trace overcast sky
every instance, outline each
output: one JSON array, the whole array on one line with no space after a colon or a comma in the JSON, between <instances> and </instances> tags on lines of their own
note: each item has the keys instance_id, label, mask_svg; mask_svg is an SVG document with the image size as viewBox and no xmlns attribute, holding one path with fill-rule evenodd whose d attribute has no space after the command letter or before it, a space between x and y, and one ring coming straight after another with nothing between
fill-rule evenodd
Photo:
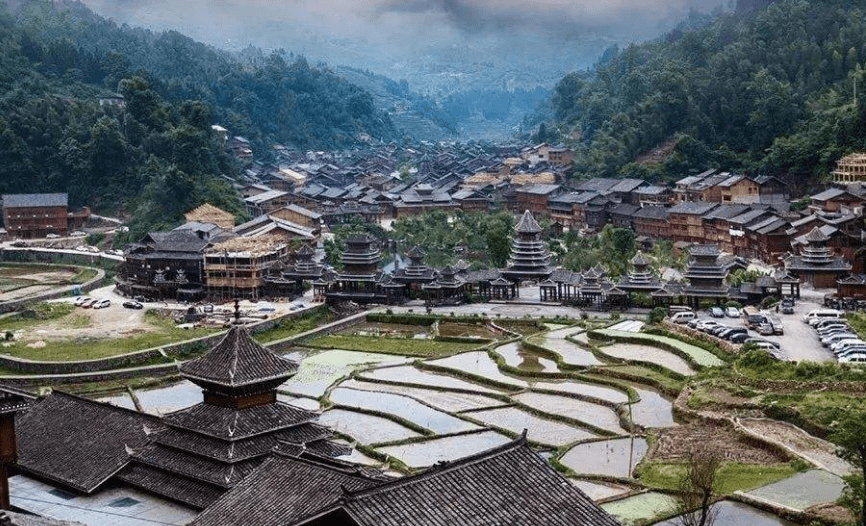
<instances>
[{"instance_id":1,"label":"overcast sky","mask_svg":"<svg viewBox=\"0 0 866 526\"><path fill-rule=\"evenodd\" d=\"M488 49L500 56L512 50L523 54L536 50L541 54L564 53L571 55L575 46L592 47L594 57L609 44L644 40L655 37L684 18L692 7L707 13L725 0L277 0L82 0L99 13L121 22L161 29L177 29L194 38L217 46L236 49L250 44L268 49L280 47L326 61L389 70L389 64L418 60L431 49Z\"/></svg>"}]
</instances>

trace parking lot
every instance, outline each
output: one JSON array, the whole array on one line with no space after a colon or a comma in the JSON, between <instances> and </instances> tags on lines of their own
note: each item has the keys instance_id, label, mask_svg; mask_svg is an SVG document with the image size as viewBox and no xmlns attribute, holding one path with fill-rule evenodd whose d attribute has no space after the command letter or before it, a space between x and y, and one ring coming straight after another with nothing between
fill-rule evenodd
<instances>
[{"instance_id":1,"label":"parking lot","mask_svg":"<svg viewBox=\"0 0 866 526\"><path fill-rule=\"evenodd\" d=\"M781 347L777 355L782 359L792 361L835 361L835 357L830 350L822 346L816 333L808 324L803 321L803 316L811 310L824 307L817 301L812 299L800 299L795 305L793 314L776 313L774 309L770 310L771 315L782 321L784 328L784 334L763 336L752 330L747 331L750 336L778 343ZM722 324L734 327L746 327L743 318L712 318L707 311L702 311L698 313L698 319L713 319Z\"/></svg>"}]
</instances>

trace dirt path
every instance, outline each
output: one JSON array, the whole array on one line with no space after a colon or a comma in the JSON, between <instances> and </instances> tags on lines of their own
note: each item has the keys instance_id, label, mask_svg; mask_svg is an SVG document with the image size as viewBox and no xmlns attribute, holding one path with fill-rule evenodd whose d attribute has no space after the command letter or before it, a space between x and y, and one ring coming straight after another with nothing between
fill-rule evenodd
<instances>
[{"instance_id":1,"label":"dirt path","mask_svg":"<svg viewBox=\"0 0 866 526\"><path fill-rule=\"evenodd\" d=\"M849 463L835 455L835 446L831 443L813 436L794 426L784 422L766 419L756 419L749 418L736 421L742 426L749 431L758 435L769 441L781 444L801 457L826 470L842 477L852 472L853 468Z\"/></svg>"}]
</instances>

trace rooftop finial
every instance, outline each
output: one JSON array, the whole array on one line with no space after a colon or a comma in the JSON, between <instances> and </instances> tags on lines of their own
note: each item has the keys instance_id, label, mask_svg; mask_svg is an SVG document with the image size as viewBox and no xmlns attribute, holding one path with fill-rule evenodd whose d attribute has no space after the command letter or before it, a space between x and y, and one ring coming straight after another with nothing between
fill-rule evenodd
<instances>
[{"instance_id":1,"label":"rooftop finial","mask_svg":"<svg viewBox=\"0 0 866 526\"><path fill-rule=\"evenodd\" d=\"M240 311L239 300L235 298L234 303L234 310L235 308L234 315L234 322L236 325L240 325Z\"/></svg>"}]
</instances>

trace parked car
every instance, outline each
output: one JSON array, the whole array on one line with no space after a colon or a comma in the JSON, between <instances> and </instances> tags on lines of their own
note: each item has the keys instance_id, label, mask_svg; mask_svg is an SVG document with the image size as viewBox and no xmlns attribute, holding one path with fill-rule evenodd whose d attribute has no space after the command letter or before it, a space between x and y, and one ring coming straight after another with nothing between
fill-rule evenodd
<instances>
[{"instance_id":1,"label":"parked car","mask_svg":"<svg viewBox=\"0 0 866 526\"><path fill-rule=\"evenodd\" d=\"M735 307L727 307L726 311L725 312L728 317L732 318L736 318L740 317L740 310Z\"/></svg>"},{"instance_id":2,"label":"parked car","mask_svg":"<svg viewBox=\"0 0 866 526\"><path fill-rule=\"evenodd\" d=\"M774 342L768 340L757 338L750 338L746 340L745 339L744 343L751 344L760 344L764 343L769 344L774 347L778 349L780 348L780 343Z\"/></svg>"},{"instance_id":3,"label":"parked car","mask_svg":"<svg viewBox=\"0 0 866 526\"><path fill-rule=\"evenodd\" d=\"M141 309L144 307L143 306L140 302L136 301L126 301L122 303L123 308L136 309Z\"/></svg>"},{"instance_id":4,"label":"parked car","mask_svg":"<svg viewBox=\"0 0 866 526\"><path fill-rule=\"evenodd\" d=\"M94 303L99 300L92 298L88 298L79 305L83 308L88 308L92 307Z\"/></svg>"},{"instance_id":5,"label":"parked car","mask_svg":"<svg viewBox=\"0 0 866 526\"><path fill-rule=\"evenodd\" d=\"M743 333L738 333L731 336L732 337L728 340L735 344L740 344L744 342L748 339L750 338L750 337L747 332L741 332Z\"/></svg>"},{"instance_id":6,"label":"parked car","mask_svg":"<svg viewBox=\"0 0 866 526\"><path fill-rule=\"evenodd\" d=\"M835 353L839 353L847 349L847 348L860 346L866 344L864 341L857 338L852 338L848 339L844 339L830 344L830 349Z\"/></svg>"},{"instance_id":7,"label":"parked car","mask_svg":"<svg viewBox=\"0 0 866 526\"><path fill-rule=\"evenodd\" d=\"M725 314L721 307L712 307L710 310L711 317L712 316L716 318L721 318L725 317Z\"/></svg>"},{"instance_id":8,"label":"parked car","mask_svg":"<svg viewBox=\"0 0 866 526\"><path fill-rule=\"evenodd\" d=\"M785 303L783 302L780 307L783 314L794 314L794 304L792 303Z\"/></svg>"},{"instance_id":9,"label":"parked car","mask_svg":"<svg viewBox=\"0 0 866 526\"><path fill-rule=\"evenodd\" d=\"M771 324L767 323L763 323L757 327L757 332L761 335L773 335L774 333L773 327Z\"/></svg>"},{"instance_id":10,"label":"parked car","mask_svg":"<svg viewBox=\"0 0 866 526\"><path fill-rule=\"evenodd\" d=\"M80 296L75 298L74 305L77 306L82 306L83 303L89 300L91 300L92 299L86 296Z\"/></svg>"},{"instance_id":11,"label":"parked car","mask_svg":"<svg viewBox=\"0 0 866 526\"><path fill-rule=\"evenodd\" d=\"M856 339L858 335L848 332L841 332L832 334L821 339L821 342L823 346L827 347L836 342L849 339Z\"/></svg>"},{"instance_id":12,"label":"parked car","mask_svg":"<svg viewBox=\"0 0 866 526\"><path fill-rule=\"evenodd\" d=\"M92 306L95 309L100 309L109 307L111 303L109 299L103 299L95 302Z\"/></svg>"},{"instance_id":13,"label":"parked car","mask_svg":"<svg viewBox=\"0 0 866 526\"><path fill-rule=\"evenodd\" d=\"M671 322L679 324L684 324L691 320L695 318L694 312L688 311L678 312L671 316ZM300 308L303 306L299 305L298 307Z\"/></svg>"},{"instance_id":14,"label":"parked car","mask_svg":"<svg viewBox=\"0 0 866 526\"><path fill-rule=\"evenodd\" d=\"M841 363L866 363L866 352L861 353L855 353L847 356L841 357L837 360Z\"/></svg>"}]
</instances>

